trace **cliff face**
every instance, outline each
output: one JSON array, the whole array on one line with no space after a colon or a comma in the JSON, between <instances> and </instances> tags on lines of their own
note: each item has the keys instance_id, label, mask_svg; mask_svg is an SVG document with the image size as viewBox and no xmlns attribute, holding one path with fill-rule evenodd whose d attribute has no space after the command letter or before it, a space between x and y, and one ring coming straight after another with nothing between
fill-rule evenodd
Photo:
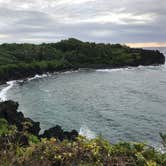
<instances>
[{"instance_id":1,"label":"cliff face","mask_svg":"<svg viewBox=\"0 0 166 166\"><path fill-rule=\"evenodd\" d=\"M157 65L164 64L165 62L165 56L157 50L156 51L150 50L136 49L131 50L134 52L136 52L140 53L141 57L140 55L140 58L136 59L135 63L134 64L146 66L147 65Z\"/></svg>"}]
</instances>

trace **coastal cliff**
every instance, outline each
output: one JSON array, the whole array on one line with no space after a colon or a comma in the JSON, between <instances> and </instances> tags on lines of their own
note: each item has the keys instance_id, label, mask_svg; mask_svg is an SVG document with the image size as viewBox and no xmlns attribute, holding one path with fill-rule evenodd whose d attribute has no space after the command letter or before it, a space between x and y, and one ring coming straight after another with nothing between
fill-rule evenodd
<instances>
[{"instance_id":1,"label":"coastal cliff","mask_svg":"<svg viewBox=\"0 0 166 166\"><path fill-rule=\"evenodd\" d=\"M75 70L81 68L115 68L131 66L148 65L159 65L165 63L165 59L164 55L157 50L148 50L142 49L130 48L124 45L116 44L105 44L101 43L97 44L95 43L83 42L77 39L69 38L71 39L61 41L56 43L50 43L46 44L44 43L39 45L31 44L4 44L0 45L0 83L5 83L6 81L26 78L31 77L37 74L42 74L48 72L60 71L69 70Z\"/></svg>"}]
</instances>

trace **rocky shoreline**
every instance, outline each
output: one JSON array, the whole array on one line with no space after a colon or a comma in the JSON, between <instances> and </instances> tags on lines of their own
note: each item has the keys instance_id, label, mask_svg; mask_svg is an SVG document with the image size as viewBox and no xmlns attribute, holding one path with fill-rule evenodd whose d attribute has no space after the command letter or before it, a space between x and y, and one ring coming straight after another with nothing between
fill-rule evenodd
<instances>
[{"instance_id":1,"label":"rocky shoreline","mask_svg":"<svg viewBox=\"0 0 166 166\"><path fill-rule=\"evenodd\" d=\"M22 76L13 75L12 77L8 79L0 80L0 85L6 84L9 81L19 81L23 82L28 80L28 78L32 78L36 76L37 75L41 76L44 75L48 75L56 73L60 73L73 71L86 70L84 69L89 70L106 69L114 69L125 68L123 69L132 67L147 66L152 66L150 65L156 66L163 65L165 62L165 58L162 63L156 64L158 63L154 64L143 65L139 64L135 64L128 66L118 65L117 67L116 65L110 66L105 66L107 65L101 66L100 65L94 66L84 66L81 68L77 67L73 68L61 69L53 71L40 72L26 73L26 75Z\"/></svg>"},{"instance_id":2,"label":"rocky shoreline","mask_svg":"<svg viewBox=\"0 0 166 166\"><path fill-rule=\"evenodd\" d=\"M166 153L155 150L154 148L143 143L135 142L120 142L116 144L112 144L106 140L101 137L97 137L93 139L86 139L85 137L78 135L77 131L73 130L69 132L63 130L60 126L56 126L47 130L45 130L43 134L39 135L40 127L40 123L36 122L29 118L24 117L24 115L20 112L16 112L19 105L18 103L10 100L11 101L0 102L0 165L5 166L62 166L62 165L66 166L97 165L95 166L102 165L109 166L114 165L125 166L129 165L138 166L166 166ZM163 143L164 147L166 147L166 135L160 133Z\"/></svg>"},{"instance_id":3,"label":"rocky shoreline","mask_svg":"<svg viewBox=\"0 0 166 166\"><path fill-rule=\"evenodd\" d=\"M58 72L62 73L60 72L75 71L80 69L78 68L66 68L68 69L64 69L52 71L38 72L26 73L26 74L22 76L23 75L16 76L18 75L14 75L10 78L2 80L0 78L0 85L6 84L8 81L14 81L12 80L16 81L20 81L18 80L25 81L29 79L27 78L32 78L36 76L37 75L44 75L53 74L57 72Z\"/></svg>"},{"instance_id":4,"label":"rocky shoreline","mask_svg":"<svg viewBox=\"0 0 166 166\"><path fill-rule=\"evenodd\" d=\"M34 135L35 136L40 139L43 138L51 138L53 137L59 140L59 141L63 141L65 139L72 141L73 140L78 136L78 132L75 130L69 131L65 131L60 127L62 126L56 125L56 126L44 131L44 133L43 134L39 134L40 130L40 122L36 122L29 118L24 117L23 113L22 112L18 112L17 110L19 106L20 105L16 102L10 100L8 101L0 102L0 119L5 119L8 123L9 125L13 125L17 127L18 131L17 134L17 138L18 136L20 141L21 139L21 143L25 145L28 144L28 139L23 133L27 132Z\"/></svg>"},{"instance_id":5,"label":"rocky shoreline","mask_svg":"<svg viewBox=\"0 0 166 166\"><path fill-rule=\"evenodd\" d=\"M0 84L3 84L11 80L25 79L29 77L33 77L37 74L39 75L47 73L61 72L71 70L78 70L79 68L98 69L103 69L107 68L112 69L119 68L143 66L156 65L160 65L165 63L165 57L160 51L156 50L150 50L142 49L130 48L126 46L118 44L107 44L101 43L99 44L95 43L83 42L73 38L69 38L71 39L61 41L56 43L51 43L38 45L32 44L4 44L0 45L1 50L0 53L0 59L3 59L0 63Z\"/></svg>"}]
</instances>

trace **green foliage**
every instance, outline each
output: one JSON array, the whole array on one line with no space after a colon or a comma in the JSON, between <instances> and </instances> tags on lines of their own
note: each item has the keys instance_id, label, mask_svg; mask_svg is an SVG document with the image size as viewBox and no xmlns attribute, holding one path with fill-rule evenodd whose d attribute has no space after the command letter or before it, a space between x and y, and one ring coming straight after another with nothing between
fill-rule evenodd
<instances>
[{"instance_id":1,"label":"green foliage","mask_svg":"<svg viewBox=\"0 0 166 166\"><path fill-rule=\"evenodd\" d=\"M22 131L18 131L16 127L8 124L8 122L4 119L0 119L0 165L5 166L22 166L26 165L37 166L50 166L54 165L59 166L63 165L66 166L71 166L75 165L82 166L92 166L90 165L99 166L130 166L166 166L166 153L158 151L151 147L143 143L131 142L120 142L116 144L112 144L106 140L101 137L89 140L82 136L78 136L75 141L64 140L62 142L54 138L48 139L44 138L40 139L37 135L33 135L28 132L28 129L32 124L28 122L24 122ZM160 133L164 147L166 142L166 135Z\"/></svg>"},{"instance_id":2,"label":"green foliage","mask_svg":"<svg viewBox=\"0 0 166 166\"><path fill-rule=\"evenodd\" d=\"M4 149L0 149L0 165L14 166L21 165L49 166L53 165L60 166L60 165L69 166L77 165L80 166L87 165L102 166L106 165L113 166L129 166L127 165L136 166L166 166L166 153L161 153L157 151L153 148L146 145L142 143L138 143L132 142L134 143L121 142L117 144L111 144L107 141L100 137L90 140L82 136L77 137L76 141L71 141L65 140L62 142L60 142L54 138L49 139L43 138L45 139L40 140L35 136L28 133L28 139L30 144L27 146L21 146L20 144L16 144L11 142L9 147L6 149L4 154ZM1 119L0 124L3 125L7 125L6 121L2 120Z\"/></svg>"},{"instance_id":3,"label":"green foliage","mask_svg":"<svg viewBox=\"0 0 166 166\"><path fill-rule=\"evenodd\" d=\"M87 68L114 67L133 66L155 64L159 64L164 62L164 56L160 52L140 49L134 49L118 44L110 45L112 44L105 44L101 43L97 44L95 43L83 42L73 38L69 38L71 39L61 41L56 43L44 44L37 45L31 44L4 44L0 45L0 82L5 81L10 79L14 79L23 78L28 76L32 76L36 74L40 74L46 72L50 72L58 70L70 69L83 67Z\"/></svg>"},{"instance_id":4,"label":"green foliage","mask_svg":"<svg viewBox=\"0 0 166 166\"><path fill-rule=\"evenodd\" d=\"M16 127L14 126L9 126L7 121L4 119L0 119L0 136L11 135L15 133L16 129Z\"/></svg>"},{"instance_id":5,"label":"green foliage","mask_svg":"<svg viewBox=\"0 0 166 166\"><path fill-rule=\"evenodd\" d=\"M36 144L40 142L39 138L37 136L30 134L28 137L29 144Z\"/></svg>"},{"instance_id":6,"label":"green foliage","mask_svg":"<svg viewBox=\"0 0 166 166\"><path fill-rule=\"evenodd\" d=\"M63 165L67 166L78 165L82 166L83 165L92 165L97 166L112 165L125 166L129 165L136 166L165 166L166 154L159 153L152 148L145 145L141 143L127 143L125 142L117 144L111 144L105 140L101 138L91 139L93 140L87 140L85 137L79 136L76 141L71 142L66 140L62 142L60 142L54 138L49 139L43 139L36 144L32 144L26 148L21 147L17 147L17 151L15 153L15 162L19 165L29 165L29 164L38 166L42 164L45 165Z\"/></svg>"},{"instance_id":7,"label":"green foliage","mask_svg":"<svg viewBox=\"0 0 166 166\"><path fill-rule=\"evenodd\" d=\"M160 136L162 140L163 145L166 149L166 134L160 133Z\"/></svg>"}]
</instances>

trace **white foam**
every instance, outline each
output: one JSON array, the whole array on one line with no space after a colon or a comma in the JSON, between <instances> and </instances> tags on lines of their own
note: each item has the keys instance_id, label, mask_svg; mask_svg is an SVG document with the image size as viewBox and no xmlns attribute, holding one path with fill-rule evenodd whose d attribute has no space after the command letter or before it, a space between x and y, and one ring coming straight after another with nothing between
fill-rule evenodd
<instances>
[{"instance_id":1,"label":"white foam","mask_svg":"<svg viewBox=\"0 0 166 166\"><path fill-rule=\"evenodd\" d=\"M108 73L115 72L127 71L140 70L145 70L150 69L148 70L153 69L161 69L159 68L164 69L166 69L166 64L162 65L154 65L144 66L140 65L137 67L128 67L124 68L110 69L99 69L95 71L102 72L110 72Z\"/></svg>"},{"instance_id":2,"label":"white foam","mask_svg":"<svg viewBox=\"0 0 166 166\"><path fill-rule=\"evenodd\" d=\"M9 81L5 83L9 86L7 86L0 91L0 101L6 101L7 99L7 93L15 84L19 83L23 83L25 81L23 80L12 80L14 81ZM40 75L35 75L34 77L26 79L29 81L36 79L43 78L49 76L49 74L44 74Z\"/></svg>"},{"instance_id":3,"label":"white foam","mask_svg":"<svg viewBox=\"0 0 166 166\"><path fill-rule=\"evenodd\" d=\"M157 151L163 154L166 153L166 148L161 144L154 144L150 145L152 147Z\"/></svg>"},{"instance_id":4,"label":"white foam","mask_svg":"<svg viewBox=\"0 0 166 166\"><path fill-rule=\"evenodd\" d=\"M28 78L28 81L35 80L35 79L44 78L48 76L48 74L44 74L40 75L36 74L34 77Z\"/></svg>"},{"instance_id":5,"label":"white foam","mask_svg":"<svg viewBox=\"0 0 166 166\"><path fill-rule=\"evenodd\" d=\"M128 68L130 67L126 68L128 67L124 68L120 68L112 69L98 69L95 71L102 72L116 72L128 70L133 69L132 67Z\"/></svg>"},{"instance_id":6,"label":"white foam","mask_svg":"<svg viewBox=\"0 0 166 166\"><path fill-rule=\"evenodd\" d=\"M80 128L79 135L85 136L87 139L94 139L96 136L94 132L90 130L87 126L83 125L85 126L83 126Z\"/></svg>"},{"instance_id":7,"label":"white foam","mask_svg":"<svg viewBox=\"0 0 166 166\"><path fill-rule=\"evenodd\" d=\"M59 72L55 72L55 74L67 74L76 73L80 71L81 70L67 70L69 71Z\"/></svg>"},{"instance_id":8,"label":"white foam","mask_svg":"<svg viewBox=\"0 0 166 166\"><path fill-rule=\"evenodd\" d=\"M13 87L16 82L17 81L9 81L6 83L8 86L4 88L0 91L0 101L6 101L7 100L7 96L6 95L8 91L9 90Z\"/></svg>"}]
</instances>

